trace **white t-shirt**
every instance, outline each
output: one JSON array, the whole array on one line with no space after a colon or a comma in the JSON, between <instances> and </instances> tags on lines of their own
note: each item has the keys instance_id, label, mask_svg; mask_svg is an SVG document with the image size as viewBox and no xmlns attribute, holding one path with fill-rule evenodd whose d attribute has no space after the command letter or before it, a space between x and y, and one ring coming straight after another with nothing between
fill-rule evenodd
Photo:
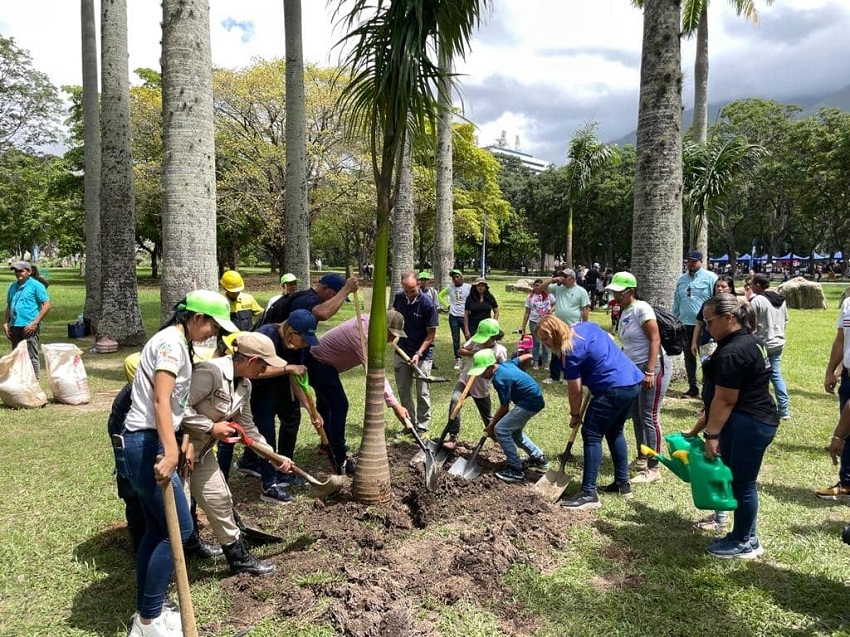
<instances>
[{"instance_id":1,"label":"white t-shirt","mask_svg":"<svg viewBox=\"0 0 850 637\"><path fill-rule=\"evenodd\" d=\"M451 283L447 286L449 303L449 315L462 318L465 314L465 306L466 300L471 292L471 286L468 282L456 287L455 283Z\"/></svg>"},{"instance_id":2,"label":"white t-shirt","mask_svg":"<svg viewBox=\"0 0 850 637\"><path fill-rule=\"evenodd\" d=\"M483 398L489 395L491 381L486 379L482 376L478 376L472 385L469 394L474 398ZM492 347L497 363L505 362L507 359L507 351L505 347L499 343L495 343ZM458 381L464 384L468 381L468 371L472 368L473 357L465 357L463 369L459 376ZM462 347L474 353L483 349L483 345L475 342L470 339Z\"/></svg>"},{"instance_id":3,"label":"white t-shirt","mask_svg":"<svg viewBox=\"0 0 850 637\"><path fill-rule=\"evenodd\" d=\"M544 294L538 294L532 293L527 298L524 306L530 310L529 317L530 322L538 323L541 318L551 313L556 301L554 296L548 293Z\"/></svg>"},{"instance_id":4,"label":"white t-shirt","mask_svg":"<svg viewBox=\"0 0 850 637\"><path fill-rule=\"evenodd\" d=\"M643 328L645 322L651 320L657 320L655 313L649 303L639 300L635 300L626 308L622 309L618 329L618 334L623 351L632 362L639 367L647 363L649 354L650 342Z\"/></svg>"},{"instance_id":5,"label":"white t-shirt","mask_svg":"<svg viewBox=\"0 0 850 637\"><path fill-rule=\"evenodd\" d=\"M170 400L174 431L178 430L189 398L192 368L186 340L177 327L171 326L156 333L146 344L141 353L141 358L132 385L132 405L125 422L125 428L130 431L156 428L154 408L154 378L157 371L167 372L175 376L175 387Z\"/></svg>"},{"instance_id":6,"label":"white t-shirt","mask_svg":"<svg viewBox=\"0 0 850 637\"><path fill-rule=\"evenodd\" d=\"M843 365L845 369L850 369L850 298L846 298L843 302L841 306L836 326L839 329L843 329L844 333Z\"/></svg>"}]
</instances>

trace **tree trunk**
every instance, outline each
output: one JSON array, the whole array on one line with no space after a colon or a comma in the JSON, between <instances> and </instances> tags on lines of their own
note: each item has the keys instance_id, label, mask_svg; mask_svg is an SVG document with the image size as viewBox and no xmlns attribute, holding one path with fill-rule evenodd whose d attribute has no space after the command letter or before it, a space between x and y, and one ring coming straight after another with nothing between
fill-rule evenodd
<instances>
[{"instance_id":1,"label":"tree trunk","mask_svg":"<svg viewBox=\"0 0 850 637\"><path fill-rule=\"evenodd\" d=\"M682 195L683 188L682 165L681 100L680 0L647 0L645 4L636 158L632 252L632 270L637 279L642 297L649 302L671 308L675 281L681 273L682 253Z\"/></svg>"},{"instance_id":2,"label":"tree trunk","mask_svg":"<svg viewBox=\"0 0 850 637\"><path fill-rule=\"evenodd\" d=\"M708 80L709 68L708 45L708 2L705 2L701 11L696 40L696 55L694 69L694 97L693 138L696 143L703 144L707 143L708 120ZM708 241L709 221L708 212L703 210L697 223L697 231L693 247L702 252L708 260Z\"/></svg>"},{"instance_id":3,"label":"tree trunk","mask_svg":"<svg viewBox=\"0 0 850 637\"><path fill-rule=\"evenodd\" d=\"M452 80L449 75L452 68L452 60L440 50L440 66L445 75L440 82L438 97L439 109L437 125L436 172L436 233L434 267L435 286L440 291L450 283L449 273L454 266L453 199L452 186L453 182L452 109Z\"/></svg>"},{"instance_id":4,"label":"tree trunk","mask_svg":"<svg viewBox=\"0 0 850 637\"><path fill-rule=\"evenodd\" d=\"M568 211L566 245L566 254L565 263L567 268L573 268L573 206L569 205Z\"/></svg>"},{"instance_id":5,"label":"tree trunk","mask_svg":"<svg viewBox=\"0 0 850 637\"><path fill-rule=\"evenodd\" d=\"M96 334L100 336L109 335L123 345L139 345L145 342L145 334L138 302L135 253L135 205L130 130L126 0L101 0L102 58L101 167L100 212L101 222L100 245L104 247L101 253L101 269L109 274L101 278L101 305Z\"/></svg>"},{"instance_id":6,"label":"tree trunk","mask_svg":"<svg viewBox=\"0 0 850 637\"><path fill-rule=\"evenodd\" d=\"M163 136L162 184L163 214L163 246L161 292L161 313L163 320L172 314L174 305L193 289L217 289L216 232L216 195L211 60L208 0L163 0L162 68Z\"/></svg>"},{"instance_id":7,"label":"tree trunk","mask_svg":"<svg viewBox=\"0 0 850 637\"><path fill-rule=\"evenodd\" d=\"M151 273L153 279L158 278L159 272L159 249L156 245L150 253L151 257Z\"/></svg>"},{"instance_id":8,"label":"tree trunk","mask_svg":"<svg viewBox=\"0 0 850 637\"><path fill-rule=\"evenodd\" d=\"M390 278L390 287L393 294L401 290L400 278L403 272L413 269L414 253L414 217L412 151L409 141L403 150L403 154L399 177L399 187L396 204L393 209L392 216L392 266Z\"/></svg>"},{"instance_id":9,"label":"tree trunk","mask_svg":"<svg viewBox=\"0 0 850 637\"><path fill-rule=\"evenodd\" d=\"M286 156L285 219L286 245L284 271L292 273L302 281L309 281L309 225L307 183L306 130L305 98L303 70L301 0L284 0L284 18L286 69L285 74L285 128Z\"/></svg>"},{"instance_id":10,"label":"tree trunk","mask_svg":"<svg viewBox=\"0 0 850 637\"><path fill-rule=\"evenodd\" d=\"M86 294L84 315L92 321L92 327L96 330L101 304L100 203L100 165L101 161L99 107L97 32L93 0L81 0L82 74L83 94L84 148L85 171L84 176L84 193L86 249Z\"/></svg>"}]
</instances>

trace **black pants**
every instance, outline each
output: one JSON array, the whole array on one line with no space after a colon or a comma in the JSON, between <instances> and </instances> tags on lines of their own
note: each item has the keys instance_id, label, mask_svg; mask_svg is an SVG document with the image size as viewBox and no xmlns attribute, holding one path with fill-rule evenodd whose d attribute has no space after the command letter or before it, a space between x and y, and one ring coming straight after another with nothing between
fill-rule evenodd
<instances>
[{"instance_id":1,"label":"black pants","mask_svg":"<svg viewBox=\"0 0 850 637\"><path fill-rule=\"evenodd\" d=\"M687 333L687 345L683 351L689 388L689 392L699 391L696 375L697 365L697 360L691 350L691 345L695 329L695 325L685 325Z\"/></svg>"}]
</instances>

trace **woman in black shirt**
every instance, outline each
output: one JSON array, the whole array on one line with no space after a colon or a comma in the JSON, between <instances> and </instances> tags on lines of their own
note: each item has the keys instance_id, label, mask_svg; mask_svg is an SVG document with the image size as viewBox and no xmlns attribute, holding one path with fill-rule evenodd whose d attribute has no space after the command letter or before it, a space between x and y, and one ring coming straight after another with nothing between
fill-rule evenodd
<instances>
[{"instance_id":1,"label":"woman in black shirt","mask_svg":"<svg viewBox=\"0 0 850 637\"><path fill-rule=\"evenodd\" d=\"M498 320L499 316L498 304L494 296L490 293L488 284L484 278L479 278L466 300L465 307L465 322L464 326L467 338L476 333L479 323L486 318L493 318Z\"/></svg>"}]
</instances>

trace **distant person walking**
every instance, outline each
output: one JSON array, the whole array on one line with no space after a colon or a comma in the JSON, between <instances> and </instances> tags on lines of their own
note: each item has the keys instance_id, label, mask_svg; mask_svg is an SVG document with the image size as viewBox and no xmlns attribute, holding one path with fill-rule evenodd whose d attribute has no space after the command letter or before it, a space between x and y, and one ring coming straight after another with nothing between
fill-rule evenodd
<instances>
[{"instance_id":1,"label":"distant person walking","mask_svg":"<svg viewBox=\"0 0 850 637\"><path fill-rule=\"evenodd\" d=\"M769 289L771 283L765 274L757 274L753 276L751 285L754 295L749 302L756 316L756 326L755 335L760 340L767 350L771 368L771 382L773 386L780 419L787 419L791 417L789 396L786 384L782 374L781 364L782 356L786 342L785 333L788 317L787 305L783 296Z\"/></svg>"}]
</instances>

